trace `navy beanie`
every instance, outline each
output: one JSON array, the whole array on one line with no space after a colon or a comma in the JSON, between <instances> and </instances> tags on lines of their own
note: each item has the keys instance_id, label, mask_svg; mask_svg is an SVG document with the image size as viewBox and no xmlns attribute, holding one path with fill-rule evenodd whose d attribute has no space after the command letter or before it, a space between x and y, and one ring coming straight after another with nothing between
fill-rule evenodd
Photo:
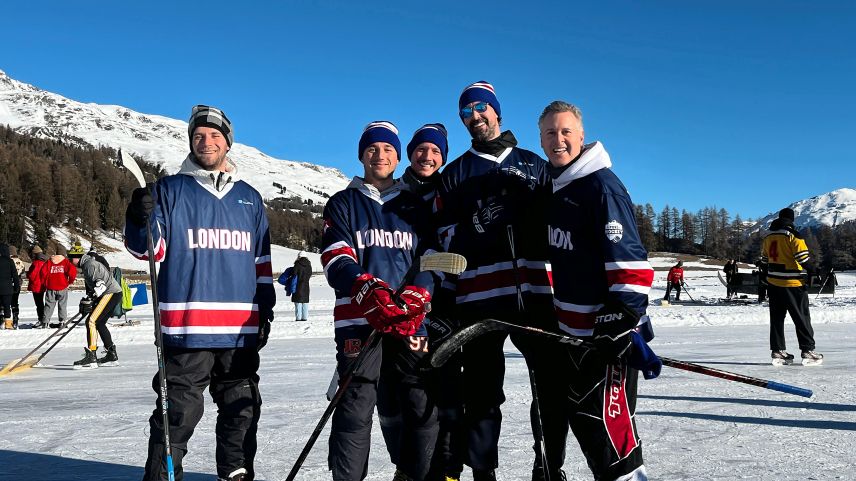
<instances>
[{"instance_id":1,"label":"navy beanie","mask_svg":"<svg viewBox=\"0 0 856 481\"><path fill-rule=\"evenodd\" d=\"M406 149L408 161L410 159L414 151L421 143L426 142L432 143L440 149L442 157L442 164L446 163L448 150L447 139L447 131L442 123L426 124L418 129L414 134L412 139L408 144Z\"/></svg>"},{"instance_id":2,"label":"navy beanie","mask_svg":"<svg viewBox=\"0 0 856 481\"><path fill-rule=\"evenodd\" d=\"M489 83L483 80L474 83L466 87L461 94L459 101L459 115L462 108L474 102L484 102L490 104L496 113L498 118L501 118L501 108L498 100L496 96L494 87Z\"/></svg>"},{"instance_id":3,"label":"navy beanie","mask_svg":"<svg viewBox=\"0 0 856 481\"><path fill-rule=\"evenodd\" d=\"M188 122L188 133L190 138L192 151L192 141L194 130L198 127L208 127L218 129L226 139L228 146L232 146L234 139L233 131L231 123L225 114L220 109L204 105L195 105L192 110L191 116Z\"/></svg>"},{"instance_id":4,"label":"navy beanie","mask_svg":"<svg viewBox=\"0 0 856 481\"><path fill-rule=\"evenodd\" d=\"M370 145L376 142L385 142L390 144L395 148L399 160L401 160L401 145L398 136L398 129L392 122L386 121L375 121L368 124L365 128L363 133L360 138L358 148L358 159L362 162L362 155L365 149Z\"/></svg>"},{"instance_id":5,"label":"navy beanie","mask_svg":"<svg viewBox=\"0 0 856 481\"><path fill-rule=\"evenodd\" d=\"M788 220L792 223L794 222L795 217L795 213L793 209L789 208L785 208L781 209L778 215L779 218L783 219Z\"/></svg>"}]
</instances>

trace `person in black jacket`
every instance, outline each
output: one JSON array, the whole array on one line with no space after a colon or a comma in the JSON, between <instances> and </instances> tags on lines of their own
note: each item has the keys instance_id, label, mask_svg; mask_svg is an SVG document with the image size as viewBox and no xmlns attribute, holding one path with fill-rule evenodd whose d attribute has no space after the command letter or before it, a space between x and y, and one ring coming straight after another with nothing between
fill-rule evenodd
<instances>
[{"instance_id":1,"label":"person in black jacket","mask_svg":"<svg viewBox=\"0 0 856 481\"><path fill-rule=\"evenodd\" d=\"M312 274L312 267L309 259L299 254L294 263L294 275L297 276L297 288L290 298L295 305L295 321L308 321L308 306L310 294L309 280Z\"/></svg>"},{"instance_id":2,"label":"person in black jacket","mask_svg":"<svg viewBox=\"0 0 856 481\"><path fill-rule=\"evenodd\" d=\"M4 329L13 329L12 302L14 294L20 291L20 280L19 273L9 254L9 246L5 244L0 244L0 304L2 306L4 325Z\"/></svg>"},{"instance_id":3,"label":"person in black jacket","mask_svg":"<svg viewBox=\"0 0 856 481\"><path fill-rule=\"evenodd\" d=\"M734 275L738 273L738 265L736 260L731 259L724 265L723 270L725 272L727 288L727 298L730 299L737 294L735 285L736 281L736 276Z\"/></svg>"}]
</instances>

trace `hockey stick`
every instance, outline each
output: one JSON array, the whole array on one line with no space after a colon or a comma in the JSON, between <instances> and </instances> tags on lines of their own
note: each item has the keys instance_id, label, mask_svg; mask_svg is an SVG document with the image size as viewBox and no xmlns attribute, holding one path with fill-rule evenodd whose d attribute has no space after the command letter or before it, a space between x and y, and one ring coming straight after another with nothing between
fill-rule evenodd
<instances>
[{"instance_id":1,"label":"hockey stick","mask_svg":"<svg viewBox=\"0 0 856 481\"><path fill-rule=\"evenodd\" d=\"M697 303L697 301L690 295L689 290L689 286L685 283L687 282L683 281L684 288L684 292L690 299L693 303Z\"/></svg>"},{"instance_id":2,"label":"hockey stick","mask_svg":"<svg viewBox=\"0 0 856 481\"><path fill-rule=\"evenodd\" d=\"M677 360L665 357L659 357L663 364L675 368L719 378L743 383L794 395L810 398L814 394L811 390L769 380L765 380L758 378L721 370L685 361Z\"/></svg>"},{"instance_id":3,"label":"hockey stick","mask_svg":"<svg viewBox=\"0 0 856 481\"><path fill-rule=\"evenodd\" d=\"M29 359L37 351L63 330L59 328L54 330L51 334L38 345L23 357L12 361L0 371L0 375L5 375L19 368L27 367L31 367L36 364L57 344L62 340L62 337L35 361L30 362ZM66 325L69 326L69 331L75 327L80 321L77 316L82 316L82 313L79 313L69 319Z\"/></svg>"},{"instance_id":4,"label":"hockey stick","mask_svg":"<svg viewBox=\"0 0 856 481\"><path fill-rule=\"evenodd\" d=\"M173 460L170 443L167 388L162 333L157 288L157 271L154 256L154 250L152 234L152 219L147 215L146 220L146 230L147 250L152 296L152 303L154 319L157 357L159 372L161 406L163 429L164 433L165 457L168 481L175 481ZM135 178L142 188L147 188L142 171L134 159L120 149L119 153L121 163ZM153 190L153 185L149 190Z\"/></svg>"},{"instance_id":5,"label":"hockey stick","mask_svg":"<svg viewBox=\"0 0 856 481\"><path fill-rule=\"evenodd\" d=\"M833 274L834 268L830 268L830 270L823 283L822 283L820 288L815 298L815 300L817 300L821 294L826 284L832 276Z\"/></svg>"},{"instance_id":6,"label":"hockey stick","mask_svg":"<svg viewBox=\"0 0 856 481\"><path fill-rule=\"evenodd\" d=\"M310 436L288 475L285 481L293 481L327 422L333 413L364 360L382 337L377 330L372 330L355 360L347 368L341 379L337 390L330 400L328 405ZM411 283L418 272L431 270L457 274L466 269L466 259L458 254L446 253L435 253L422 256L412 263L395 293L393 298L397 304L405 287Z\"/></svg>"},{"instance_id":7,"label":"hockey stick","mask_svg":"<svg viewBox=\"0 0 856 481\"><path fill-rule=\"evenodd\" d=\"M434 351L431 360L431 365L435 367L441 366L466 343L487 332L500 330L510 332L540 336L568 345L589 348L595 348L591 342L581 339L526 326L522 326L492 319L487 319L466 327L456 332ZM697 364L664 357L660 357L663 364L667 366L723 379L742 383L804 397L810 397L814 394L810 390L770 380L765 380L727 371L720 370Z\"/></svg>"}]
</instances>

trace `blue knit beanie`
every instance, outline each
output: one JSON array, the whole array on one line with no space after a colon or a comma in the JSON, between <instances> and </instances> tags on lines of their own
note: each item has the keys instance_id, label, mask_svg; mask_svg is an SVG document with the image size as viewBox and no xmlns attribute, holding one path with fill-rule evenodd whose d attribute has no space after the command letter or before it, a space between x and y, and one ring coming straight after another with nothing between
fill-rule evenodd
<instances>
[{"instance_id":1,"label":"blue knit beanie","mask_svg":"<svg viewBox=\"0 0 856 481\"><path fill-rule=\"evenodd\" d=\"M474 102L485 102L492 106L498 118L501 118L501 108L498 100L496 96L494 87L489 83L483 80L474 83L466 87L461 94L459 101L459 115L462 108Z\"/></svg>"},{"instance_id":2,"label":"blue knit beanie","mask_svg":"<svg viewBox=\"0 0 856 481\"><path fill-rule=\"evenodd\" d=\"M401 160L401 145L398 136L398 129L392 122L386 121L375 121L369 123L365 128L363 133L360 138L358 148L358 159L362 161L362 155L365 149L370 145L376 142L385 142L390 144L395 148L399 160Z\"/></svg>"},{"instance_id":3,"label":"blue knit beanie","mask_svg":"<svg viewBox=\"0 0 856 481\"><path fill-rule=\"evenodd\" d=\"M448 150L447 139L447 133L446 129L442 123L426 124L418 129L414 134L412 139L408 144L406 149L408 159L410 159L414 151L421 143L426 142L432 143L440 149L442 157L442 164L446 163Z\"/></svg>"}]
</instances>

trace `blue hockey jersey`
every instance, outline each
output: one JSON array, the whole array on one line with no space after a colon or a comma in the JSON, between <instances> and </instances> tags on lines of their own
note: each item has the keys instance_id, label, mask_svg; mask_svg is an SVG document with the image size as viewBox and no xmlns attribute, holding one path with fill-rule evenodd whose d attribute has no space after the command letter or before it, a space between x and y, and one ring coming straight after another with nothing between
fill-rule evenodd
<instances>
[{"instance_id":1,"label":"blue hockey jersey","mask_svg":"<svg viewBox=\"0 0 856 481\"><path fill-rule=\"evenodd\" d=\"M156 205L153 213L152 226L155 261L161 262L157 288L164 343L170 346L188 348L230 348L255 346L258 336L260 314L269 316L275 303L272 275L269 227L261 195L248 184L235 178L236 168L230 161L232 171L227 173L211 172L202 169L188 156L178 174L162 178L155 185ZM126 221L124 241L129 252L139 259L148 259L145 228Z\"/></svg>"},{"instance_id":2,"label":"blue hockey jersey","mask_svg":"<svg viewBox=\"0 0 856 481\"><path fill-rule=\"evenodd\" d=\"M550 180L547 170L547 162L534 153L517 147L508 147L496 156L471 149L444 167L435 205L440 225L438 232L441 244L449 252L461 254L467 258L467 269L456 278L443 283L443 287L454 291L455 313L460 319L471 320L494 318L543 327L553 328L555 319L552 313L552 293L548 273L545 236L546 224L544 207L550 195ZM498 202L503 205L505 218L503 224L481 233L474 226L473 216L483 207Z\"/></svg>"},{"instance_id":3,"label":"blue hockey jersey","mask_svg":"<svg viewBox=\"0 0 856 481\"><path fill-rule=\"evenodd\" d=\"M609 297L613 296L635 309L642 317L638 330L647 341L654 337L646 313L649 292L653 279L653 271L638 233L634 207L627 190L610 168L612 164L608 154L601 143L596 142L585 146L580 157L553 180L553 193L548 212L548 239L554 291L554 303L562 330L574 336L588 336L592 334L595 314Z\"/></svg>"},{"instance_id":4,"label":"blue hockey jersey","mask_svg":"<svg viewBox=\"0 0 856 481\"><path fill-rule=\"evenodd\" d=\"M420 197L411 192L405 183L398 181L391 187L381 192L356 176L346 189L333 195L325 206L324 217L323 249L321 260L328 283L335 291L334 325L337 330L345 327L368 325L360 307L352 302L351 291L355 279L364 273L368 273L387 282L393 289L397 288L416 257L434 251L433 233L429 228L430 209ZM434 281L430 273L424 272L417 276L413 284L432 290ZM424 325L418 335L424 335Z\"/></svg>"}]
</instances>

